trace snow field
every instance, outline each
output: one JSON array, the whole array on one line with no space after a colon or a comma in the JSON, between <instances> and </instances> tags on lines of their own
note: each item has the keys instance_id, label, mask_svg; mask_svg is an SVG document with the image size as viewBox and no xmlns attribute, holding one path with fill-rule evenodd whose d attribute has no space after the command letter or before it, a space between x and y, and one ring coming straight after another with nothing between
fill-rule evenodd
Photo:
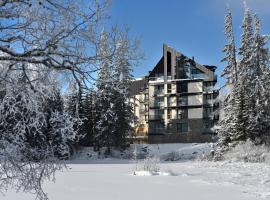
<instances>
[{"instance_id":1,"label":"snow field","mask_svg":"<svg viewBox=\"0 0 270 200\"><path fill-rule=\"evenodd\" d=\"M44 182L44 189L48 193L51 200L86 200L90 199L99 200L106 200L110 199L117 200L130 200L147 199L162 200L166 199L175 200L183 199L192 200L270 200L270 165L263 163L250 163L227 161L219 162L203 161L199 159L210 154L213 144L164 144L162 145L148 145L148 149L149 155L155 156L150 158L163 158L159 161L153 161L157 165L155 170L143 170L145 163L141 160L131 160L115 158L108 158L98 159L91 150L90 148L85 149L78 153L76 157L68 163L68 170L56 173L56 183L48 182ZM30 194L17 193L13 190L8 190L5 196L0 196L1 200L33 200L36 198ZM173 151L176 159L181 158L176 161L167 161ZM135 147L140 151L146 145L139 146ZM115 152L115 156L121 157L120 153ZM133 146L130 151L134 150Z\"/></svg>"}]
</instances>

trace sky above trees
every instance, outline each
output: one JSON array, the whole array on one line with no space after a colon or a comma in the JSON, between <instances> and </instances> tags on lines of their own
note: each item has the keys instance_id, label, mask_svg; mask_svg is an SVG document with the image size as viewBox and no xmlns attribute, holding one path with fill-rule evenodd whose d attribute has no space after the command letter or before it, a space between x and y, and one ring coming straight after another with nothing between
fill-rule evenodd
<instances>
[{"instance_id":1,"label":"sky above trees","mask_svg":"<svg viewBox=\"0 0 270 200\"><path fill-rule=\"evenodd\" d=\"M142 61L139 66L134 69L134 76L139 77L145 75L153 68L160 58L162 54L162 44L165 43L190 57L194 56L196 61L202 64L217 65L219 75L225 65L219 62L224 55L221 51L226 42L224 34L224 18L226 10L226 5L230 3L234 20L234 31L236 36L237 44L239 44L239 39L241 35L241 27L243 16L243 5L242 0L165 0L138 0L134 1L112 0L111 15L112 19L112 23L116 23L120 26L126 25L130 27L132 35L141 37L141 48L145 54L145 60ZM270 0L248 0L248 5L252 11L258 15L261 20L262 28L262 34L270 34ZM222 85L224 81L220 79L219 85Z\"/></svg>"}]
</instances>

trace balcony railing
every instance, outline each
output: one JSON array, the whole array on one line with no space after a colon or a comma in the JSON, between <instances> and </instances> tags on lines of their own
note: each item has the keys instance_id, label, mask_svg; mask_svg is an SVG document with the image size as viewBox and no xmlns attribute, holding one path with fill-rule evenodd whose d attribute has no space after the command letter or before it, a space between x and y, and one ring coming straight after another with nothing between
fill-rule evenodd
<instances>
[{"instance_id":1,"label":"balcony railing","mask_svg":"<svg viewBox=\"0 0 270 200\"><path fill-rule=\"evenodd\" d=\"M217 75L214 75L213 80L215 82L217 82Z\"/></svg>"},{"instance_id":2,"label":"balcony railing","mask_svg":"<svg viewBox=\"0 0 270 200\"><path fill-rule=\"evenodd\" d=\"M164 115L149 115L149 120L163 120L164 119Z\"/></svg>"},{"instance_id":3,"label":"balcony railing","mask_svg":"<svg viewBox=\"0 0 270 200\"><path fill-rule=\"evenodd\" d=\"M205 74L191 74L190 77L192 79L203 79L207 78L207 75Z\"/></svg>"},{"instance_id":4,"label":"balcony railing","mask_svg":"<svg viewBox=\"0 0 270 200\"><path fill-rule=\"evenodd\" d=\"M164 134L165 132L165 128L150 128L149 130L149 134Z\"/></svg>"},{"instance_id":5,"label":"balcony railing","mask_svg":"<svg viewBox=\"0 0 270 200\"><path fill-rule=\"evenodd\" d=\"M149 77L149 81L164 81L164 76L160 76L158 77Z\"/></svg>"},{"instance_id":6,"label":"balcony railing","mask_svg":"<svg viewBox=\"0 0 270 200\"><path fill-rule=\"evenodd\" d=\"M164 95L164 90L154 90L154 95L160 96L158 95Z\"/></svg>"},{"instance_id":7,"label":"balcony railing","mask_svg":"<svg viewBox=\"0 0 270 200\"><path fill-rule=\"evenodd\" d=\"M213 104L213 100L209 99L204 99L204 105L212 105Z\"/></svg>"},{"instance_id":8,"label":"balcony railing","mask_svg":"<svg viewBox=\"0 0 270 200\"><path fill-rule=\"evenodd\" d=\"M187 106L188 104L188 100L186 99L181 99L177 101L177 106Z\"/></svg>"},{"instance_id":9,"label":"balcony railing","mask_svg":"<svg viewBox=\"0 0 270 200\"><path fill-rule=\"evenodd\" d=\"M138 111L141 113L145 113L148 112L148 109L142 108Z\"/></svg>"},{"instance_id":10,"label":"balcony railing","mask_svg":"<svg viewBox=\"0 0 270 200\"><path fill-rule=\"evenodd\" d=\"M204 111L203 116L203 118L206 119L213 119L214 116L212 112L211 114L209 113L205 113Z\"/></svg>"},{"instance_id":11,"label":"balcony railing","mask_svg":"<svg viewBox=\"0 0 270 200\"><path fill-rule=\"evenodd\" d=\"M148 105L151 107L156 107L163 108L164 106L164 102L152 102Z\"/></svg>"},{"instance_id":12,"label":"balcony railing","mask_svg":"<svg viewBox=\"0 0 270 200\"><path fill-rule=\"evenodd\" d=\"M214 90L212 86L208 87L203 87L203 91L206 92L213 92L213 90Z\"/></svg>"},{"instance_id":13,"label":"balcony railing","mask_svg":"<svg viewBox=\"0 0 270 200\"><path fill-rule=\"evenodd\" d=\"M202 133L205 134L213 134L216 132L212 129L214 128L203 128Z\"/></svg>"}]
</instances>

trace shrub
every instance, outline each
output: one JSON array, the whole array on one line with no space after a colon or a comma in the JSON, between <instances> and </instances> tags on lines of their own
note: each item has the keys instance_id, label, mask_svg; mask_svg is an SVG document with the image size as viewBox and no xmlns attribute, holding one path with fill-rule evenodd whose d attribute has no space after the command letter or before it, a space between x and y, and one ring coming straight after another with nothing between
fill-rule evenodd
<instances>
[{"instance_id":1,"label":"shrub","mask_svg":"<svg viewBox=\"0 0 270 200\"><path fill-rule=\"evenodd\" d=\"M252 162L266 162L270 163L270 149L264 145L255 145L252 141L248 140L249 141L239 143L239 144L232 148L226 153L224 154L224 158L227 160L237 161Z\"/></svg>"}]
</instances>

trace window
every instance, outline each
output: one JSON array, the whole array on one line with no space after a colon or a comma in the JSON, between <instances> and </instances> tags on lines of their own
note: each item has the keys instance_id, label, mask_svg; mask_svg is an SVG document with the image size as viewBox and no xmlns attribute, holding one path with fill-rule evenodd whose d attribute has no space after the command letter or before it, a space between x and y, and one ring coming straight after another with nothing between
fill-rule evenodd
<instances>
[{"instance_id":1,"label":"window","mask_svg":"<svg viewBox=\"0 0 270 200\"><path fill-rule=\"evenodd\" d=\"M176 79L186 79L190 78L190 70L191 64L188 62L186 57L185 56L181 56L176 58Z\"/></svg>"},{"instance_id":2,"label":"window","mask_svg":"<svg viewBox=\"0 0 270 200\"><path fill-rule=\"evenodd\" d=\"M167 129L168 131L172 131L173 125L172 123L168 123L167 125Z\"/></svg>"},{"instance_id":3,"label":"window","mask_svg":"<svg viewBox=\"0 0 270 200\"><path fill-rule=\"evenodd\" d=\"M191 74L202 74L203 72L195 67L192 67L191 70Z\"/></svg>"},{"instance_id":4,"label":"window","mask_svg":"<svg viewBox=\"0 0 270 200\"><path fill-rule=\"evenodd\" d=\"M144 94L145 96L145 100L147 101L149 99L148 94Z\"/></svg>"},{"instance_id":5,"label":"window","mask_svg":"<svg viewBox=\"0 0 270 200\"><path fill-rule=\"evenodd\" d=\"M171 72L168 72L167 75L167 80L172 80Z\"/></svg>"},{"instance_id":6,"label":"window","mask_svg":"<svg viewBox=\"0 0 270 200\"><path fill-rule=\"evenodd\" d=\"M163 107L164 105L164 98L162 97L156 97L156 103L158 107Z\"/></svg>"},{"instance_id":7,"label":"window","mask_svg":"<svg viewBox=\"0 0 270 200\"><path fill-rule=\"evenodd\" d=\"M157 122L152 122L149 124L149 128L150 128L152 133L164 133L164 127L163 123Z\"/></svg>"},{"instance_id":8,"label":"window","mask_svg":"<svg viewBox=\"0 0 270 200\"><path fill-rule=\"evenodd\" d=\"M180 109L178 110L177 111L177 119L187 119L188 117L188 110L186 109Z\"/></svg>"},{"instance_id":9,"label":"window","mask_svg":"<svg viewBox=\"0 0 270 200\"><path fill-rule=\"evenodd\" d=\"M172 88L170 83L169 85L168 83L167 88L167 92L168 94L171 93L172 90L170 89Z\"/></svg>"},{"instance_id":10,"label":"window","mask_svg":"<svg viewBox=\"0 0 270 200\"><path fill-rule=\"evenodd\" d=\"M177 105L180 106L184 106L188 105L188 96L180 96L182 97L178 97L177 100Z\"/></svg>"},{"instance_id":11,"label":"window","mask_svg":"<svg viewBox=\"0 0 270 200\"><path fill-rule=\"evenodd\" d=\"M204 87L211 87L212 86L212 82L204 82Z\"/></svg>"},{"instance_id":12,"label":"window","mask_svg":"<svg viewBox=\"0 0 270 200\"><path fill-rule=\"evenodd\" d=\"M167 118L170 119L171 119L171 115L172 111L171 109L168 109L167 114Z\"/></svg>"},{"instance_id":13,"label":"window","mask_svg":"<svg viewBox=\"0 0 270 200\"><path fill-rule=\"evenodd\" d=\"M212 113L212 107L205 107L204 110L204 117L208 118L211 117Z\"/></svg>"},{"instance_id":14,"label":"window","mask_svg":"<svg viewBox=\"0 0 270 200\"><path fill-rule=\"evenodd\" d=\"M213 86L212 82L204 82L203 84L204 88L203 86L203 91L208 92L212 92L213 90Z\"/></svg>"},{"instance_id":15,"label":"window","mask_svg":"<svg viewBox=\"0 0 270 200\"><path fill-rule=\"evenodd\" d=\"M148 122L148 115L145 115L145 121Z\"/></svg>"},{"instance_id":16,"label":"window","mask_svg":"<svg viewBox=\"0 0 270 200\"><path fill-rule=\"evenodd\" d=\"M163 95L164 91L164 85L157 85L155 86L155 90L154 94L157 95Z\"/></svg>"},{"instance_id":17,"label":"window","mask_svg":"<svg viewBox=\"0 0 270 200\"><path fill-rule=\"evenodd\" d=\"M174 97L168 97L167 99L168 107L176 106L176 98Z\"/></svg>"},{"instance_id":18,"label":"window","mask_svg":"<svg viewBox=\"0 0 270 200\"><path fill-rule=\"evenodd\" d=\"M148 111L148 105L144 105L144 109L147 113Z\"/></svg>"},{"instance_id":19,"label":"window","mask_svg":"<svg viewBox=\"0 0 270 200\"><path fill-rule=\"evenodd\" d=\"M206 100L211 100L212 98L211 94L206 94L205 97Z\"/></svg>"},{"instance_id":20,"label":"window","mask_svg":"<svg viewBox=\"0 0 270 200\"><path fill-rule=\"evenodd\" d=\"M206 75L204 74L205 73L195 67L192 67L191 72L191 77L194 78L198 78L202 79L206 78Z\"/></svg>"},{"instance_id":21,"label":"window","mask_svg":"<svg viewBox=\"0 0 270 200\"><path fill-rule=\"evenodd\" d=\"M177 93L184 93L188 92L188 86L187 82L178 82L177 85Z\"/></svg>"},{"instance_id":22,"label":"window","mask_svg":"<svg viewBox=\"0 0 270 200\"><path fill-rule=\"evenodd\" d=\"M187 133L188 131L188 123L178 123L177 126L177 131L181 133Z\"/></svg>"},{"instance_id":23,"label":"window","mask_svg":"<svg viewBox=\"0 0 270 200\"><path fill-rule=\"evenodd\" d=\"M170 52L167 51L167 73L170 73L171 71L171 57L172 57Z\"/></svg>"},{"instance_id":24,"label":"window","mask_svg":"<svg viewBox=\"0 0 270 200\"><path fill-rule=\"evenodd\" d=\"M213 127L213 123L210 121L204 121L203 123L203 127L206 128L212 128Z\"/></svg>"}]
</instances>

